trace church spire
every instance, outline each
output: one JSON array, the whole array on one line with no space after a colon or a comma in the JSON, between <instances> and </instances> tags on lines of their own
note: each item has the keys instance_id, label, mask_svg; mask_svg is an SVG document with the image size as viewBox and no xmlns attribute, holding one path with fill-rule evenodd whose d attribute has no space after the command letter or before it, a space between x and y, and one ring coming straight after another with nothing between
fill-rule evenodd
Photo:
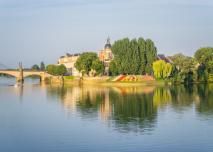
<instances>
[{"instance_id":1,"label":"church spire","mask_svg":"<svg viewBox=\"0 0 213 152\"><path fill-rule=\"evenodd\" d=\"M105 49L111 49L111 47L110 38L108 36L107 41L105 45Z\"/></svg>"},{"instance_id":2,"label":"church spire","mask_svg":"<svg viewBox=\"0 0 213 152\"><path fill-rule=\"evenodd\" d=\"M108 37L107 40L107 44L110 44L110 37Z\"/></svg>"}]
</instances>

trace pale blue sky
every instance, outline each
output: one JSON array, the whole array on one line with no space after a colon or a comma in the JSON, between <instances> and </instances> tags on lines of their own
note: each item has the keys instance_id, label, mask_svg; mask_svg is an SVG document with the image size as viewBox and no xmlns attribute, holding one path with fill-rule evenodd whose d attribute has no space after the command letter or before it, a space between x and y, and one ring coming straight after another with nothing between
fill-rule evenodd
<instances>
[{"instance_id":1,"label":"pale blue sky","mask_svg":"<svg viewBox=\"0 0 213 152\"><path fill-rule=\"evenodd\" d=\"M59 56L63 56L66 52L73 53L88 51L97 51L103 48L106 39L109 35L112 41L125 37L136 38L141 36L145 38L151 38L156 44L159 53L170 55L181 52L187 55L193 55L195 50L200 47L213 46L213 0L103 0L14 0L0 0L0 62L10 66L15 66L19 61L23 61L25 67L43 61L46 63L56 63Z\"/></svg>"}]
</instances>

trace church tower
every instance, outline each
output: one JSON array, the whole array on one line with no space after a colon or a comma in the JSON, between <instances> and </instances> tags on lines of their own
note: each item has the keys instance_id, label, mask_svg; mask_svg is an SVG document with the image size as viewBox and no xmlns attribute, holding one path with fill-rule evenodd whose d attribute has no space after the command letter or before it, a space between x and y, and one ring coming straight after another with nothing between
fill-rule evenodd
<instances>
[{"instance_id":1,"label":"church tower","mask_svg":"<svg viewBox=\"0 0 213 152\"><path fill-rule=\"evenodd\" d=\"M112 49L111 51L112 46L110 42L110 38L108 38L103 50L102 49L99 53L99 57L100 61L102 61L104 63L105 69L104 75L109 75L109 64L112 60L113 58Z\"/></svg>"}]
</instances>

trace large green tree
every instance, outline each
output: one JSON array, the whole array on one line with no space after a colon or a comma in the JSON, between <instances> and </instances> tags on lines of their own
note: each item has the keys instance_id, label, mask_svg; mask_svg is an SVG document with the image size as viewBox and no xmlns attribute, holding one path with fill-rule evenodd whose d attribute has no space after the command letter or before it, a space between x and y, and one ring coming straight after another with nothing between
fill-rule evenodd
<instances>
[{"instance_id":1,"label":"large green tree","mask_svg":"<svg viewBox=\"0 0 213 152\"><path fill-rule=\"evenodd\" d=\"M193 82L191 81L197 80L197 64L198 64L194 58L186 56L182 54L177 54L171 57L171 58L175 67L177 70L176 75L174 76L175 81L179 81L188 83L189 82Z\"/></svg>"},{"instance_id":2,"label":"large green tree","mask_svg":"<svg viewBox=\"0 0 213 152\"><path fill-rule=\"evenodd\" d=\"M210 64L208 63L213 61L213 48L208 47L206 48L201 48L196 51L194 57L195 55L196 60L201 64L205 64L207 66Z\"/></svg>"},{"instance_id":3,"label":"large green tree","mask_svg":"<svg viewBox=\"0 0 213 152\"><path fill-rule=\"evenodd\" d=\"M115 60L112 60L109 65L109 71L110 75L115 76L119 74L118 66Z\"/></svg>"},{"instance_id":4,"label":"large green tree","mask_svg":"<svg viewBox=\"0 0 213 152\"><path fill-rule=\"evenodd\" d=\"M93 61L92 64L91 69L95 70L96 74L103 74L104 72L104 64L98 59L97 59Z\"/></svg>"},{"instance_id":5,"label":"large green tree","mask_svg":"<svg viewBox=\"0 0 213 152\"><path fill-rule=\"evenodd\" d=\"M112 51L114 55L114 61L117 63L118 69L119 74L129 74L130 72L129 68L131 67L129 65L131 60L130 55L131 57L129 50L130 46L130 42L128 38L126 38L124 39L115 41L115 42L112 47Z\"/></svg>"},{"instance_id":6,"label":"large green tree","mask_svg":"<svg viewBox=\"0 0 213 152\"><path fill-rule=\"evenodd\" d=\"M141 74L145 74L146 64L147 64L146 53L146 43L144 39L143 38L139 38L138 41L138 47L139 51L140 63L139 73Z\"/></svg>"},{"instance_id":7,"label":"large green tree","mask_svg":"<svg viewBox=\"0 0 213 152\"><path fill-rule=\"evenodd\" d=\"M209 47L205 47L207 48L201 48L196 51L194 56L199 63L200 65L198 71L198 79L201 81L207 81L209 78L210 82L213 77L213 48Z\"/></svg>"},{"instance_id":8,"label":"large green tree","mask_svg":"<svg viewBox=\"0 0 213 152\"><path fill-rule=\"evenodd\" d=\"M156 78L163 79L167 78L171 75L172 71L172 65L169 63L167 63L163 60L157 60L159 61L155 61L153 64L153 69L154 75Z\"/></svg>"},{"instance_id":9,"label":"large green tree","mask_svg":"<svg viewBox=\"0 0 213 152\"><path fill-rule=\"evenodd\" d=\"M54 72L55 68L55 65L49 64L51 65L47 65L46 70L47 73L54 75L55 71Z\"/></svg>"},{"instance_id":10,"label":"large green tree","mask_svg":"<svg viewBox=\"0 0 213 152\"><path fill-rule=\"evenodd\" d=\"M62 76L66 74L67 72L67 71L66 67L62 64L58 66L56 66L56 75L58 75Z\"/></svg>"},{"instance_id":11,"label":"large green tree","mask_svg":"<svg viewBox=\"0 0 213 152\"><path fill-rule=\"evenodd\" d=\"M67 72L67 71L66 67L62 64L63 65L48 65L46 68L47 73L51 74L52 75L58 76L62 76L66 74Z\"/></svg>"},{"instance_id":12,"label":"large green tree","mask_svg":"<svg viewBox=\"0 0 213 152\"><path fill-rule=\"evenodd\" d=\"M205 66L206 69L208 73L213 73L213 48L209 47L205 47L207 48L201 48L196 51L194 57L195 55L196 60L198 61L200 65Z\"/></svg>"},{"instance_id":13,"label":"large green tree","mask_svg":"<svg viewBox=\"0 0 213 152\"><path fill-rule=\"evenodd\" d=\"M146 64L147 62L146 67L146 73L151 74L152 72L152 63L156 60L157 54L157 49L154 44L154 43L151 39L147 39L146 42L146 57L147 61Z\"/></svg>"},{"instance_id":14,"label":"large green tree","mask_svg":"<svg viewBox=\"0 0 213 152\"><path fill-rule=\"evenodd\" d=\"M132 60L128 62L132 64L129 64L130 66L130 74L138 74L140 73L139 68L140 70L140 62L141 64L140 57L138 43L136 39L134 39L130 41L130 50L128 51L130 54L131 58L127 57Z\"/></svg>"},{"instance_id":15,"label":"large green tree","mask_svg":"<svg viewBox=\"0 0 213 152\"><path fill-rule=\"evenodd\" d=\"M97 54L93 52L86 52L82 54L81 54L79 58L77 60L75 64L76 69L82 73L84 74L84 73L88 75L89 75L90 70L91 72L93 61L94 61L98 59Z\"/></svg>"}]
</instances>

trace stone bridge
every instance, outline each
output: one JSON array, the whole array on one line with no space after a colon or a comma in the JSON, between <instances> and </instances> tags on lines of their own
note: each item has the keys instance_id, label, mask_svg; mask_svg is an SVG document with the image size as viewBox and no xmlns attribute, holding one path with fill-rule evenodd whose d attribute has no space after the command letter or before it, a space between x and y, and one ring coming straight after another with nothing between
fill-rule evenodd
<instances>
[{"instance_id":1,"label":"stone bridge","mask_svg":"<svg viewBox=\"0 0 213 152\"><path fill-rule=\"evenodd\" d=\"M43 71L25 71L21 69L22 70L0 70L0 74L4 74L12 76L16 78L17 82L24 82L24 78L26 77L33 76L39 76L41 81L45 81L45 79L51 77L51 75Z\"/></svg>"},{"instance_id":2,"label":"stone bridge","mask_svg":"<svg viewBox=\"0 0 213 152\"><path fill-rule=\"evenodd\" d=\"M9 75L15 77L17 82L22 83L24 82L24 78L26 77L33 76L39 76L40 78L40 80L41 82L47 80L45 79L49 78L53 76L44 71L39 71L27 70L23 70L22 64L20 61L18 70L0 70L0 74L4 74Z\"/></svg>"}]
</instances>

